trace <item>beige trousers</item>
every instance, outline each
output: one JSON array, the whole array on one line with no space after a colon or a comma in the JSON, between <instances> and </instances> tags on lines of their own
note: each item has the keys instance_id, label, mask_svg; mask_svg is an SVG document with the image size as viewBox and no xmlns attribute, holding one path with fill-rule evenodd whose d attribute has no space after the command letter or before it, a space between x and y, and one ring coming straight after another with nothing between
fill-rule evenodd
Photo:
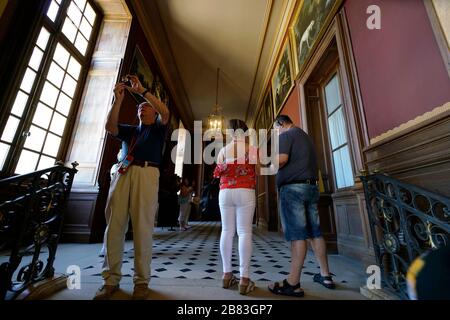
<instances>
[{"instance_id":1,"label":"beige trousers","mask_svg":"<svg viewBox=\"0 0 450 320\"><path fill-rule=\"evenodd\" d=\"M156 212L158 207L159 174L159 169L151 167L145 167L131 166L125 175L116 174L111 183L110 193L108 199L105 216L110 216L105 234L106 236L106 253L103 266L103 276L105 285L117 285L120 281L122 277L121 271L125 238L130 215L133 228L134 250L134 284L148 284L150 280L151 268L153 231Z\"/></svg>"}]
</instances>

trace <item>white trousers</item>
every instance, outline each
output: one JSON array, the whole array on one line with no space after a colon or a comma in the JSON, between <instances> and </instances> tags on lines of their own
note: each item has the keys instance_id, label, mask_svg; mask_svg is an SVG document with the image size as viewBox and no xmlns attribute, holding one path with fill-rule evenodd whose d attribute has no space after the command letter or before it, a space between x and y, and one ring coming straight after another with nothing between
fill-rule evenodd
<instances>
[{"instance_id":1,"label":"white trousers","mask_svg":"<svg viewBox=\"0 0 450 320\"><path fill-rule=\"evenodd\" d=\"M252 230L253 220L256 204L256 199L255 190L251 189L238 188L236 189L224 189L219 192L219 204L221 213L222 231L220 241L220 248L223 265L223 273L232 272L232 254L233 240L237 229L239 248L240 277L249 278L249 267L252 254Z\"/></svg>"},{"instance_id":2,"label":"white trousers","mask_svg":"<svg viewBox=\"0 0 450 320\"><path fill-rule=\"evenodd\" d=\"M103 266L103 277L106 285L117 285L120 281L122 276L121 271L125 238L130 216L133 228L134 250L134 277L133 279L135 284L148 284L150 280L152 252L152 240L155 217L158 206L158 201L159 179L160 174L158 168L131 166L125 175L121 175L117 173L112 182L106 210L110 210L104 215L110 217L108 223L106 233L106 253Z\"/></svg>"},{"instance_id":3,"label":"white trousers","mask_svg":"<svg viewBox=\"0 0 450 320\"><path fill-rule=\"evenodd\" d=\"M187 226L189 217L191 206L190 202L187 202L180 205L179 219L180 227Z\"/></svg>"}]
</instances>

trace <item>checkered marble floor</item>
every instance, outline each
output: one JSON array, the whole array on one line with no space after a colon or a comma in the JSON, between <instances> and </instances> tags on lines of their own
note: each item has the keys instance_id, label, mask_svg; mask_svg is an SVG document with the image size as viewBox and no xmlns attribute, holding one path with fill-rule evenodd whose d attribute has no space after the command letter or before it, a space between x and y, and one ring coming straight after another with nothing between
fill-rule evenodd
<instances>
[{"instance_id":1,"label":"checkered marble floor","mask_svg":"<svg viewBox=\"0 0 450 320\"><path fill-rule=\"evenodd\" d=\"M221 279L222 273L222 264L219 245L221 226L220 222L197 222L187 231L170 231L166 229L156 228L154 235L152 270L152 278L173 279ZM251 261L251 279L258 281L271 281L285 278L288 273L290 260L290 252L288 243L284 241L278 233L267 232L254 228L253 247L253 255ZM124 277L133 277L133 266L134 254L132 241L126 243L122 272ZM81 268L86 276L101 277L101 264L103 259L99 257L94 258L87 260L81 260L86 262ZM319 269L312 254L308 253L303 272L304 277L313 276ZM347 283L347 277L354 278L354 274L349 275L346 271L341 274L333 269L332 257L330 257L331 270L335 275L335 280L339 283ZM232 260L233 272L239 276L239 265L236 236L234 242L233 256Z\"/></svg>"}]
</instances>

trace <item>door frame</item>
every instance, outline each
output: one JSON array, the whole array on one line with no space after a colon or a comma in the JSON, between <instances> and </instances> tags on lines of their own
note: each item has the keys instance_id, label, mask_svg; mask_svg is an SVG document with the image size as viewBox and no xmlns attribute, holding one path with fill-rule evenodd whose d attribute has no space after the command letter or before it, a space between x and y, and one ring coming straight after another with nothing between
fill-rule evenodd
<instances>
[{"instance_id":1,"label":"door frame","mask_svg":"<svg viewBox=\"0 0 450 320\"><path fill-rule=\"evenodd\" d=\"M335 175L335 168L330 143L330 138L328 122L328 115L325 97L324 88L331 78L336 75L340 78L337 47L334 43L333 47L328 47L321 60L319 68L314 70L305 85L305 98L307 102L305 108L307 114L306 121L310 127L308 133L312 140L317 153L318 163L325 189L320 194L319 204L318 202L322 233L327 245L327 251L331 253L338 253L336 215L333 196L337 191ZM342 97L342 91L339 87L339 93ZM346 131L347 141L349 135Z\"/></svg>"},{"instance_id":2,"label":"door frame","mask_svg":"<svg viewBox=\"0 0 450 320\"><path fill-rule=\"evenodd\" d=\"M308 131L307 112L306 108L307 104L306 97L305 86L321 59L333 40L335 40L338 48L338 66L340 73L340 77L345 114L348 126L349 142L354 163L354 169L356 174L360 171L365 170L365 162L363 150L370 145L370 141L367 128L357 75L356 66L353 55L348 28L345 16L345 9L343 8L335 17L323 37L320 41L315 53L308 65L296 81L299 90L300 102L300 111L303 130Z\"/></svg>"},{"instance_id":3,"label":"door frame","mask_svg":"<svg viewBox=\"0 0 450 320\"><path fill-rule=\"evenodd\" d=\"M333 204L336 224L338 249L340 254L359 259L368 264L373 263L374 255L366 209L363 187L358 175L366 170L366 160L363 151L370 143L358 79L356 65L354 58L348 26L344 6L336 15L317 45L316 51L296 81L298 87L300 115L303 129L308 132L307 90L306 86L311 76L316 69L330 45L335 40L338 52L338 60L336 66L339 70L340 82L344 107L348 138L355 180L354 186L346 189L337 191L333 196Z\"/></svg>"}]
</instances>

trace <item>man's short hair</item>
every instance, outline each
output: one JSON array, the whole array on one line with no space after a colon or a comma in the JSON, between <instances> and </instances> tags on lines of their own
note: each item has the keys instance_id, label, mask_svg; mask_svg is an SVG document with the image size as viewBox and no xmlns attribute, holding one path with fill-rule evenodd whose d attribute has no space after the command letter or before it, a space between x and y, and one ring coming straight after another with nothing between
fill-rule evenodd
<instances>
[{"instance_id":1,"label":"man's short hair","mask_svg":"<svg viewBox=\"0 0 450 320\"><path fill-rule=\"evenodd\" d=\"M137 107L138 109L145 106L146 105L147 105L151 107L151 104L148 102L143 102L139 104L138 105Z\"/></svg>"},{"instance_id":2,"label":"man's short hair","mask_svg":"<svg viewBox=\"0 0 450 320\"><path fill-rule=\"evenodd\" d=\"M161 116L155 108L147 101L140 103L137 107L138 111L141 107L148 106L154 109L155 113L155 119L156 121L161 118Z\"/></svg>"},{"instance_id":3,"label":"man's short hair","mask_svg":"<svg viewBox=\"0 0 450 320\"><path fill-rule=\"evenodd\" d=\"M275 120L276 123L280 125L287 124L293 124L293 123L290 117L286 115L279 115Z\"/></svg>"}]
</instances>

